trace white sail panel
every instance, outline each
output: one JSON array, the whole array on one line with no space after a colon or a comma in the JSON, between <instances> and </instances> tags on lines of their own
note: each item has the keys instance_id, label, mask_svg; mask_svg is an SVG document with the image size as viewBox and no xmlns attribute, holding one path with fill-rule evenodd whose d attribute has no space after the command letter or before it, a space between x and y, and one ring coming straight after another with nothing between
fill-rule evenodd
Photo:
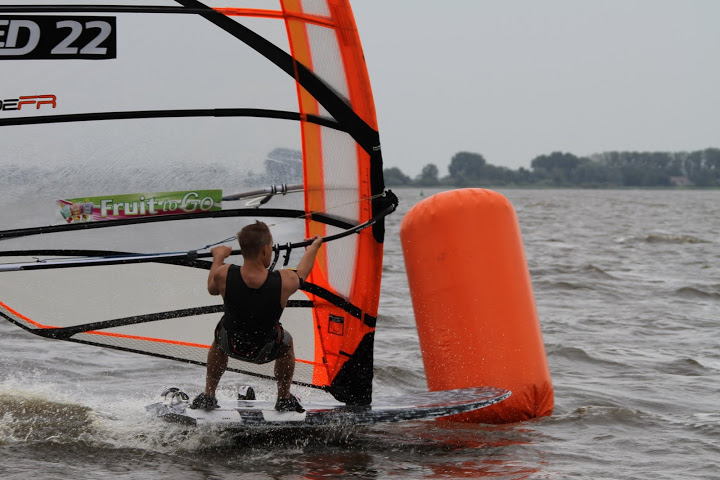
<instances>
[{"instance_id":1,"label":"white sail panel","mask_svg":"<svg viewBox=\"0 0 720 480\"><path fill-rule=\"evenodd\" d=\"M33 334L204 364L214 327L222 315L221 301L205 290L211 247L222 242L236 247L231 263L242 263L234 236L243 226L260 219L269 225L274 236L277 268L298 265L306 237L318 234L327 237L303 291L293 297L281 320L294 337L297 361L295 382L326 389L343 402L369 403L372 378L372 352L382 260L382 217L392 211L397 199L383 191L382 162L371 91L350 7L346 0L220 1L92 1L19 3L0 0L0 32L18 31L0 50L0 66L4 71L0 131L4 152L0 159L0 209L8 215L0 235L0 316ZM61 206L81 205L90 209L112 197L150 199L161 192L182 194L202 190L222 190L222 203L212 211L136 213L128 203L123 218L93 224L93 216L64 215ZM230 369L272 377L272 365L258 366L231 360Z\"/></svg>"}]
</instances>

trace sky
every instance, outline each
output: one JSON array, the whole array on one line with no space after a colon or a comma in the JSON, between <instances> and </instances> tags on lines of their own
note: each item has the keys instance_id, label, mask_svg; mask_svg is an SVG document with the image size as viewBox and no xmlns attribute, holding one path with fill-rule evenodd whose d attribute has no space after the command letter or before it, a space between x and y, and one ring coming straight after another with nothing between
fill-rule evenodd
<instances>
[{"instance_id":1,"label":"sky","mask_svg":"<svg viewBox=\"0 0 720 480\"><path fill-rule=\"evenodd\" d=\"M482 154L488 163L515 169L529 166L534 157L560 150L582 156L609 151L689 151L720 146L720 0L355 0L352 4L369 71L377 111L385 168L398 167L407 175L417 176L425 165L435 163L443 177L454 153L468 151Z\"/></svg>"}]
</instances>

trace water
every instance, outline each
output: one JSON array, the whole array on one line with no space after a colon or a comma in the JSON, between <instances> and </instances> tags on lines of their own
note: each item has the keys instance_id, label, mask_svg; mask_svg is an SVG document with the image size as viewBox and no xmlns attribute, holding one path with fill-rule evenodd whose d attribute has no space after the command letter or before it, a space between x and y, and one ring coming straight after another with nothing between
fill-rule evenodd
<instances>
[{"instance_id":1,"label":"water","mask_svg":"<svg viewBox=\"0 0 720 480\"><path fill-rule=\"evenodd\" d=\"M181 479L465 478L720 479L720 356L716 339L720 337L720 223L717 219L720 191L500 190L514 205L519 218L555 390L556 408L552 417L522 424L493 426L422 422L307 433L252 434L235 438L212 432L187 432L175 426L149 421L143 407L155 399L161 384L177 384L200 391L204 378L203 368L82 345L39 339L5 322L0 322L0 479L21 480L36 476L46 479ZM400 210L389 219L376 345L376 392L415 392L426 387L398 234L402 217L413 204L436 191L402 188ZM248 379L227 373L221 394ZM260 394L270 392L272 386L259 386Z\"/></svg>"}]
</instances>

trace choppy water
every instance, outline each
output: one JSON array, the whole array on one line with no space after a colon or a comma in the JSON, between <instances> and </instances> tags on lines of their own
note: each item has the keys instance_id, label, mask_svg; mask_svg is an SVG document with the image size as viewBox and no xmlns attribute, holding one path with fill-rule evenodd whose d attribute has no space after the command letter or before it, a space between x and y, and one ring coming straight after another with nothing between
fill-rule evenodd
<instances>
[{"instance_id":1,"label":"choppy water","mask_svg":"<svg viewBox=\"0 0 720 480\"><path fill-rule=\"evenodd\" d=\"M5 322L0 323L0 473L2 480L47 479L181 479L464 478L720 479L720 269L720 191L500 190L515 206L520 222L555 390L556 407L554 416L530 423L501 426L475 426L422 422L344 430L319 430L312 433L255 434L234 438L207 432L186 433L180 428L147 420L143 406L155 399L161 385L178 384L200 391L204 378L203 368L70 343L39 339ZM403 214L422 197L419 189L398 190L402 207L389 220L376 348L376 393L411 392L426 388L398 233ZM228 390L247 379L228 373L222 382Z\"/></svg>"}]
</instances>

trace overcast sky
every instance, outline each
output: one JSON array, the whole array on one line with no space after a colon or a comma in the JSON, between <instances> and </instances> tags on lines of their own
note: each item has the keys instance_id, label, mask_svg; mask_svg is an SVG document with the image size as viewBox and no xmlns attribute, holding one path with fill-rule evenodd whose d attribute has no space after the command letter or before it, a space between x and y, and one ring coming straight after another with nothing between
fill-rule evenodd
<instances>
[{"instance_id":1,"label":"overcast sky","mask_svg":"<svg viewBox=\"0 0 720 480\"><path fill-rule=\"evenodd\" d=\"M581 156L611 150L678 151L720 147L720 0L400 0L357 0L352 3L370 74L378 116L385 167L398 167L410 176L418 175L425 164L435 163L444 177L452 156L460 150L481 153L489 163L513 168L528 167L534 157L560 150Z\"/></svg>"}]
</instances>

